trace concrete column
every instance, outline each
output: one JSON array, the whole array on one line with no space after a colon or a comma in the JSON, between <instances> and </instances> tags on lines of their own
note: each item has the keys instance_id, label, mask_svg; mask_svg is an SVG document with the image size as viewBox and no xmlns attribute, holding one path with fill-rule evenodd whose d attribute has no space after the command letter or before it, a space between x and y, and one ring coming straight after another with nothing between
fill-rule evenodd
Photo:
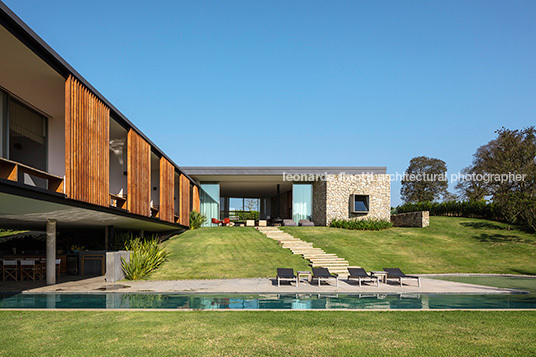
<instances>
[{"instance_id":1,"label":"concrete column","mask_svg":"<svg viewBox=\"0 0 536 357\"><path fill-rule=\"evenodd\" d=\"M56 220L50 219L46 221L46 277L46 284L51 285L56 284L56 224Z\"/></svg>"},{"instance_id":2,"label":"concrete column","mask_svg":"<svg viewBox=\"0 0 536 357\"><path fill-rule=\"evenodd\" d=\"M109 246L109 227L106 227L105 230L105 237L104 246L104 250L107 251Z\"/></svg>"}]
</instances>

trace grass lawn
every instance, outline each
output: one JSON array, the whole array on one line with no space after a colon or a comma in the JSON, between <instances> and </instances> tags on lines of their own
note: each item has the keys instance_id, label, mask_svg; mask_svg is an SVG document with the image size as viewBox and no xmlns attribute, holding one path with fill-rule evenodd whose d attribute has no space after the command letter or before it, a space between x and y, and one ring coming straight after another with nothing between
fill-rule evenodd
<instances>
[{"instance_id":1,"label":"grass lawn","mask_svg":"<svg viewBox=\"0 0 536 357\"><path fill-rule=\"evenodd\" d=\"M384 267L399 267L406 273L491 273L536 274L536 236L515 228L508 230L506 224L486 220L450 217L430 217L430 226L424 229L414 228L393 228L381 231L355 231L325 227L284 227L283 229L298 238L314 243L315 247L323 248L327 253L334 253L348 260L351 265L361 266L368 270L380 270Z\"/></svg>"},{"instance_id":2,"label":"grass lawn","mask_svg":"<svg viewBox=\"0 0 536 357\"><path fill-rule=\"evenodd\" d=\"M150 312L138 311L120 312L0 311L0 355L11 356L50 355L245 355L272 355L276 356L293 355L418 355L513 355L526 356L536 354L536 312L289 312Z\"/></svg>"},{"instance_id":3,"label":"grass lawn","mask_svg":"<svg viewBox=\"0 0 536 357\"><path fill-rule=\"evenodd\" d=\"M308 270L308 262L299 256L293 254L287 249L281 248L276 241L269 239L261 233L250 227L216 227L212 228L202 228L186 232L170 239L163 244L171 255L165 263L148 278L152 280L206 279L240 278L263 277L275 277L276 267L288 267L297 270Z\"/></svg>"}]
</instances>

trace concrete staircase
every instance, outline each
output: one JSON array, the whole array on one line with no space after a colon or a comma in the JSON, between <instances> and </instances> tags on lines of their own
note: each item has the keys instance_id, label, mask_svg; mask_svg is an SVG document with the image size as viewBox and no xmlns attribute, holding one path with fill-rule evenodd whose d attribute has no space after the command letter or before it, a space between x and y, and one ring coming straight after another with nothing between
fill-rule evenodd
<instances>
[{"instance_id":1,"label":"concrete staircase","mask_svg":"<svg viewBox=\"0 0 536 357\"><path fill-rule=\"evenodd\" d=\"M283 231L276 227L257 227L258 231L264 234L269 238L276 240L284 248L288 248L295 254L299 254L309 261L312 267L324 267L328 268L330 272L338 274L340 278L346 278L348 275L348 271L349 263L344 259L339 257L335 254L326 253L320 248L313 247L313 243L306 242L295 237Z\"/></svg>"}]
</instances>

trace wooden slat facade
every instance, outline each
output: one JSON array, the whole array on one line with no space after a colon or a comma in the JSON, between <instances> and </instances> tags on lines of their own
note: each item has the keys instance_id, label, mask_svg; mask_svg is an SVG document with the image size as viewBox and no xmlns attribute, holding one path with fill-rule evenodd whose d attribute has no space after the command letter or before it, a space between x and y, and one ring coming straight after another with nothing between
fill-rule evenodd
<instances>
[{"instance_id":1,"label":"wooden slat facade","mask_svg":"<svg viewBox=\"0 0 536 357\"><path fill-rule=\"evenodd\" d=\"M127 136L127 183L128 187L127 192L127 205L129 212L145 216L150 216L151 184L151 145L132 129L130 129Z\"/></svg>"},{"instance_id":2,"label":"wooden slat facade","mask_svg":"<svg viewBox=\"0 0 536 357\"><path fill-rule=\"evenodd\" d=\"M175 171L174 167L166 158L162 157L160 161L160 219L170 222L174 222L174 181Z\"/></svg>"},{"instance_id":3,"label":"wooden slat facade","mask_svg":"<svg viewBox=\"0 0 536 357\"><path fill-rule=\"evenodd\" d=\"M198 187L194 185L193 187L192 196L192 203L193 203L192 207L194 207L191 209L198 211L196 212L200 212L200 200L199 191Z\"/></svg>"},{"instance_id":4,"label":"wooden slat facade","mask_svg":"<svg viewBox=\"0 0 536 357\"><path fill-rule=\"evenodd\" d=\"M77 80L73 76L69 76L65 85L65 193L69 198L103 206L109 206L110 202L109 193L109 115L110 109Z\"/></svg>"},{"instance_id":5,"label":"wooden slat facade","mask_svg":"<svg viewBox=\"0 0 536 357\"><path fill-rule=\"evenodd\" d=\"M180 216L179 223L185 226L189 226L190 202L190 181L185 175L181 174L179 182L180 182Z\"/></svg>"}]
</instances>

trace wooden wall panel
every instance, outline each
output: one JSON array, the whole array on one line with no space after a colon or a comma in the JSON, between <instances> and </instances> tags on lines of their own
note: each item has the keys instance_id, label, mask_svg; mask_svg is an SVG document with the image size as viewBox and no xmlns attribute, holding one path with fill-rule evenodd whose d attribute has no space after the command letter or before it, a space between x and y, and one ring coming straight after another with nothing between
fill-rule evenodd
<instances>
[{"instance_id":1,"label":"wooden wall panel","mask_svg":"<svg viewBox=\"0 0 536 357\"><path fill-rule=\"evenodd\" d=\"M198 187L194 185L193 188L192 194L193 210L195 210L198 212L200 212L200 200L199 191Z\"/></svg>"},{"instance_id":2,"label":"wooden wall panel","mask_svg":"<svg viewBox=\"0 0 536 357\"><path fill-rule=\"evenodd\" d=\"M162 157L160 161L160 219L170 222L174 222L174 183L175 171L174 167L166 158Z\"/></svg>"},{"instance_id":3,"label":"wooden wall panel","mask_svg":"<svg viewBox=\"0 0 536 357\"><path fill-rule=\"evenodd\" d=\"M189 226L190 202L190 180L185 176L181 173L179 183L180 181L180 216L179 223L185 226Z\"/></svg>"},{"instance_id":4,"label":"wooden wall panel","mask_svg":"<svg viewBox=\"0 0 536 357\"><path fill-rule=\"evenodd\" d=\"M151 184L151 148L149 143L147 142L138 134L134 130L130 129L127 136L127 182L128 186L127 203L128 210L132 213L146 216L150 216Z\"/></svg>"},{"instance_id":5,"label":"wooden wall panel","mask_svg":"<svg viewBox=\"0 0 536 357\"><path fill-rule=\"evenodd\" d=\"M70 75L65 84L65 167L66 171L65 184L65 193L69 198L107 207L110 203L109 190L109 108L77 80Z\"/></svg>"}]
</instances>

